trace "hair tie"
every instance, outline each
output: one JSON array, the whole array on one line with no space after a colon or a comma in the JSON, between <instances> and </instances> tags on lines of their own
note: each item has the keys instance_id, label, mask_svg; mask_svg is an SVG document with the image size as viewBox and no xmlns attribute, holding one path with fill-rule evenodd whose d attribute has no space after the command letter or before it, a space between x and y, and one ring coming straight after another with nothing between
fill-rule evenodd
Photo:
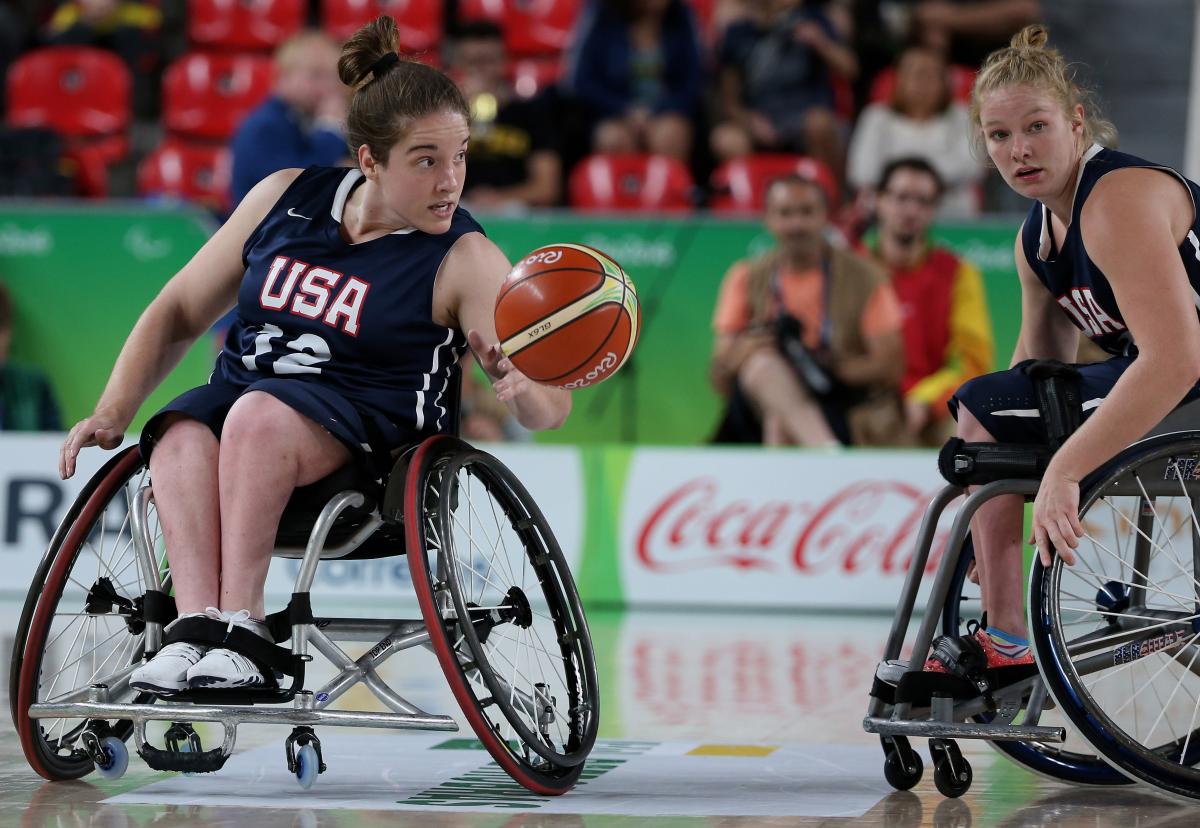
<instances>
[{"instance_id":1,"label":"hair tie","mask_svg":"<svg viewBox=\"0 0 1200 828\"><path fill-rule=\"evenodd\" d=\"M373 76L372 80L380 78L389 69L393 66L399 63L400 59L398 55L395 51L389 51L382 56L371 65L369 70Z\"/></svg>"}]
</instances>

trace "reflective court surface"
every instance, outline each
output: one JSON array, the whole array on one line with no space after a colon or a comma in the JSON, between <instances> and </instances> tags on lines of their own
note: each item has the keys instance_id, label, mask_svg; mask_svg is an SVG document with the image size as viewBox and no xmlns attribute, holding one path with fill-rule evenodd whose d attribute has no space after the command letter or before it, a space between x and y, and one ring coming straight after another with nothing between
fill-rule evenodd
<instances>
[{"instance_id":1,"label":"reflective court surface","mask_svg":"<svg viewBox=\"0 0 1200 828\"><path fill-rule=\"evenodd\" d=\"M384 677L429 712L451 714L463 726L459 733L410 733L322 727L327 770L308 791L300 788L283 761L287 727L239 727L236 753L219 773L188 777L151 770L134 754L125 777L110 781L93 774L78 782L44 782L26 764L7 714L0 721L0 826L189 826L193 825L318 826L362 825L421 826L797 825L936 826L1180 826L1196 824L1195 810L1138 788L1090 789L1047 781L1016 767L981 744L961 743L974 768L974 786L961 800L945 800L933 787L927 753L925 777L912 792L891 792L883 778L879 741L860 730L867 693L888 625L886 617L827 614L590 613L602 694L601 736L580 786L559 799L528 794L497 770L461 718L432 653L404 652L383 665ZM8 597L0 600L5 696L20 598ZM197 725L206 748L215 746L221 735L215 726ZM361 687L363 698L347 699L363 710L372 703ZM333 613L357 608L318 607Z\"/></svg>"}]
</instances>

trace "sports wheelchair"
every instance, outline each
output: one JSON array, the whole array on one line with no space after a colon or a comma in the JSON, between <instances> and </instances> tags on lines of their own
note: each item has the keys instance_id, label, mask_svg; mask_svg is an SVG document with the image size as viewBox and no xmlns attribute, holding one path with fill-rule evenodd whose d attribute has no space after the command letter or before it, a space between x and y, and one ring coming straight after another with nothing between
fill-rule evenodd
<instances>
[{"instance_id":1,"label":"sports wheelchair","mask_svg":"<svg viewBox=\"0 0 1200 828\"><path fill-rule=\"evenodd\" d=\"M978 602L967 577L973 555L968 523L976 511L992 497L1016 494L1032 500L1051 454L1078 423L1077 385L1073 399L1068 372L1060 364L1033 375L1050 445L1022 446L949 442L938 461L950 484L935 496L925 512L885 650L874 679L864 729L881 737L886 781L898 790L908 790L920 782L924 764L908 739L928 738L935 785L944 796L959 797L971 787L972 772L955 739L983 739L1012 761L1046 777L1090 786L1143 782L1177 797L1200 797L1200 648L1200 429L1200 401L1181 406L1144 437L1080 482L1080 520L1084 530L1073 567L1056 557L1049 568L1033 559L1027 599L1029 635L1036 668L1008 667L989 671L955 646L968 608ZM972 486L953 519L940 562L930 567L930 553L943 512ZM909 658L901 657L920 587L927 571L935 573ZM955 665L948 674L923 673L923 664L936 647Z\"/></svg>"},{"instance_id":2,"label":"sports wheelchair","mask_svg":"<svg viewBox=\"0 0 1200 828\"><path fill-rule=\"evenodd\" d=\"M175 617L171 578L147 467L135 445L114 456L86 485L55 533L26 600L14 643L10 693L12 715L25 756L35 771L49 780L74 779L95 771L115 779L128 767L128 738L148 765L159 770L206 772L218 770L233 751L239 723L291 724L285 752L289 769L306 789L325 768L316 725L457 731L454 718L424 712L385 683L377 668L398 651L419 647L434 651L457 702L482 745L516 782L541 795L563 794L575 784L598 733L599 695L591 640L574 581L547 521L522 485L500 461L452 436L438 434L401 453L382 483L348 467L309 487L297 489L283 514L274 555L301 559L288 608L267 619L273 638L290 648L262 644L249 655L269 676L277 672L292 679L290 685L253 689L194 689L159 699L129 687L129 674L164 643L163 627ZM406 555L421 616L420 620L330 617L314 613L309 593L319 561L375 558ZM361 683L387 711L335 710L337 700ZM315 689L304 686L312 651L326 658L337 672L333 679ZM219 722L225 734L221 746L205 751L194 722ZM163 749L147 741L147 721L170 722ZM366 643L366 654L353 659L339 643Z\"/></svg>"}]
</instances>

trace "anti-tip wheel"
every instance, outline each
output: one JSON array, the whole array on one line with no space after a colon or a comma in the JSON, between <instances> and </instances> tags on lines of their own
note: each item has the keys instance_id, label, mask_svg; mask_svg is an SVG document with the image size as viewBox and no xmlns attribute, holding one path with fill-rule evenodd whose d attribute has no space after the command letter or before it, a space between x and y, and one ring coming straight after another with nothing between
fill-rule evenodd
<instances>
[{"instance_id":1,"label":"anti-tip wheel","mask_svg":"<svg viewBox=\"0 0 1200 828\"><path fill-rule=\"evenodd\" d=\"M296 770L295 774L298 784L305 790L311 789L320 771L320 763L315 748L310 744L305 744L296 751Z\"/></svg>"},{"instance_id":2,"label":"anti-tip wheel","mask_svg":"<svg viewBox=\"0 0 1200 828\"><path fill-rule=\"evenodd\" d=\"M121 778L127 770L129 762L128 750L124 742L115 736L109 736L100 740L100 749L103 754L103 759L95 763L96 771L101 778L112 780Z\"/></svg>"}]
</instances>

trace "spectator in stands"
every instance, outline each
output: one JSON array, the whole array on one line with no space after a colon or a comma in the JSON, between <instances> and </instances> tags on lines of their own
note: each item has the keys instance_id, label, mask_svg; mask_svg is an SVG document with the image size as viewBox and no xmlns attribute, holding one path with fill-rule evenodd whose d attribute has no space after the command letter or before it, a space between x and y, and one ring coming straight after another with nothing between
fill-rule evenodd
<instances>
[{"instance_id":1,"label":"spectator in stands","mask_svg":"<svg viewBox=\"0 0 1200 828\"><path fill-rule=\"evenodd\" d=\"M974 265L932 242L929 233L944 187L936 168L921 156L896 159L885 166L876 188L877 235L866 244L872 257L887 270L900 304L903 321L905 371L900 387L904 397L906 420L914 443L939 447L956 432L947 404L950 397L966 380L993 370L993 340L981 274Z\"/></svg>"},{"instance_id":2,"label":"spectator in stands","mask_svg":"<svg viewBox=\"0 0 1200 828\"><path fill-rule=\"evenodd\" d=\"M799 0L766 0L748 7L749 16L728 25L718 48L718 122L709 138L714 156L721 162L757 151L802 152L822 161L841 178L844 167L843 138L835 112L834 77L852 81L859 69L855 54L847 45L849 21L843 5L834 3L806 4Z\"/></svg>"},{"instance_id":3,"label":"spectator in stands","mask_svg":"<svg viewBox=\"0 0 1200 828\"><path fill-rule=\"evenodd\" d=\"M0 78L6 77L8 66L20 55L30 30L20 0L0 0ZM0 84L0 107L5 105L5 84Z\"/></svg>"},{"instance_id":4,"label":"spectator in stands","mask_svg":"<svg viewBox=\"0 0 1200 828\"><path fill-rule=\"evenodd\" d=\"M252 187L271 173L284 168L350 163L344 132L348 103L346 92L337 75L337 63L341 46L324 32L306 29L280 45L275 54L275 80L273 92L265 101L247 115L232 139L232 203L235 207Z\"/></svg>"},{"instance_id":5,"label":"spectator in stands","mask_svg":"<svg viewBox=\"0 0 1200 828\"><path fill-rule=\"evenodd\" d=\"M886 275L867 259L827 242L828 206L820 184L794 174L773 182L766 193L765 225L778 246L759 258L735 263L724 278L714 316L715 342L712 363L713 384L730 403L715 439L719 442L763 442L769 445L890 445L908 440L898 387L903 370L900 306Z\"/></svg>"},{"instance_id":6,"label":"spectator in stands","mask_svg":"<svg viewBox=\"0 0 1200 828\"><path fill-rule=\"evenodd\" d=\"M691 10L683 0L591 0L582 15L567 57L566 88L584 109L592 129L592 151L603 153L647 152L672 156L686 162L691 154L695 119L703 91L704 73L697 29Z\"/></svg>"},{"instance_id":7,"label":"spectator in stands","mask_svg":"<svg viewBox=\"0 0 1200 828\"><path fill-rule=\"evenodd\" d=\"M8 357L13 331L13 312L11 300L6 287L0 281L0 431L62 431L62 426L59 408L53 389L47 377L38 369L12 362Z\"/></svg>"},{"instance_id":8,"label":"spectator in stands","mask_svg":"<svg viewBox=\"0 0 1200 828\"><path fill-rule=\"evenodd\" d=\"M913 6L909 33L911 40L932 47L946 54L952 63L978 67L992 50L1008 45L1009 38L1025 25L1039 21L1042 17L1039 0L920 0Z\"/></svg>"},{"instance_id":9,"label":"spectator in stands","mask_svg":"<svg viewBox=\"0 0 1200 828\"><path fill-rule=\"evenodd\" d=\"M472 208L500 209L555 206L560 200L562 165L555 139L558 129L544 95L526 99L518 96L506 76L507 56L502 30L490 21L478 21L463 25L457 33L448 70L458 83L471 108L471 135L468 153L468 175L463 198Z\"/></svg>"},{"instance_id":10,"label":"spectator in stands","mask_svg":"<svg viewBox=\"0 0 1200 828\"><path fill-rule=\"evenodd\" d=\"M157 79L161 60L160 29L163 15L157 5L139 0L67 0L58 7L45 28L44 39L47 45L95 46L114 52L128 65L133 74L134 100L139 111L150 113L157 111Z\"/></svg>"},{"instance_id":11,"label":"spectator in stands","mask_svg":"<svg viewBox=\"0 0 1200 828\"><path fill-rule=\"evenodd\" d=\"M904 51L898 60L895 89L890 101L869 104L862 112L850 141L847 174L848 183L862 196L873 193L885 165L898 158L916 156L926 159L936 168L946 190L941 206L941 217L970 217L978 214L980 206L980 186L985 172L983 166L971 155L968 138L969 115L966 107L953 100L948 66L941 54L927 47L913 47Z\"/></svg>"}]
</instances>

